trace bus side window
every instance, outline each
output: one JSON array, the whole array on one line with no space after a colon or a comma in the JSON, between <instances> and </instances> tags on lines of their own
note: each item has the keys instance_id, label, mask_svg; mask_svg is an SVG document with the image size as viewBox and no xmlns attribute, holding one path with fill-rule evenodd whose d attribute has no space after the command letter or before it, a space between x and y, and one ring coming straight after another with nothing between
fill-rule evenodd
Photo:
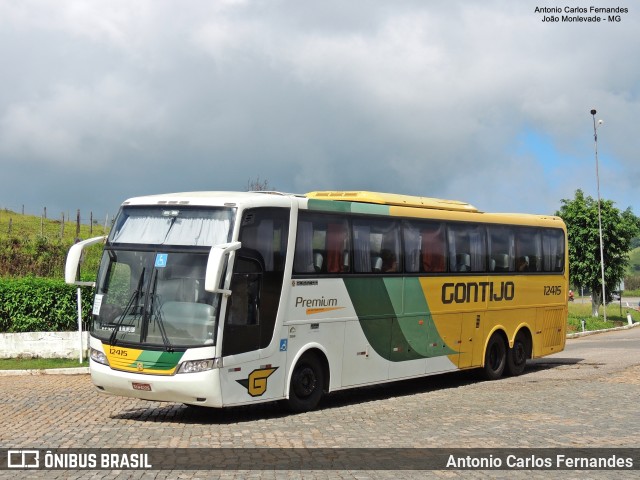
<instances>
[{"instance_id":1,"label":"bus side window","mask_svg":"<svg viewBox=\"0 0 640 480\"><path fill-rule=\"evenodd\" d=\"M446 272L446 238L445 233L446 231L444 223L421 221L411 221L404 224L403 228L405 261L405 271L412 273L424 272L429 273L439 273Z\"/></svg>"},{"instance_id":2,"label":"bus side window","mask_svg":"<svg viewBox=\"0 0 640 480\"><path fill-rule=\"evenodd\" d=\"M246 211L243 216L240 239L242 243L242 247L255 250L263 256L265 271L271 272L275 271L279 272L284 270L284 260L286 256L286 248L288 233L288 210L275 208L260 208Z\"/></svg>"},{"instance_id":3,"label":"bus side window","mask_svg":"<svg viewBox=\"0 0 640 480\"><path fill-rule=\"evenodd\" d=\"M347 220L336 215L312 213L304 211L299 214L294 261L294 273L301 274L337 274L350 272L350 240Z\"/></svg>"},{"instance_id":4,"label":"bus side window","mask_svg":"<svg viewBox=\"0 0 640 480\"><path fill-rule=\"evenodd\" d=\"M358 224L354 223L353 228L354 250L354 269L356 273L368 273L372 271L372 258L370 244L371 229L368 225ZM374 260L374 267L375 265L375 258Z\"/></svg>"},{"instance_id":5,"label":"bus side window","mask_svg":"<svg viewBox=\"0 0 640 480\"><path fill-rule=\"evenodd\" d=\"M448 247L450 268L452 272L482 272L486 271L486 255L485 228L479 225L469 224L461 224L463 225L451 224L448 229Z\"/></svg>"},{"instance_id":6,"label":"bus side window","mask_svg":"<svg viewBox=\"0 0 640 480\"><path fill-rule=\"evenodd\" d=\"M425 272L434 272L439 273L447 271L445 262L446 254L446 250L445 229L444 224L430 225L422 229L422 270Z\"/></svg>"},{"instance_id":7,"label":"bus side window","mask_svg":"<svg viewBox=\"0 0 640 480\"><path fill-rule=\"evenodd\" d=\"M562 230L545 229L542 236L543 250L543 270L546 272L562 272L564 268L565 247L564 246L564 234Z\"/></svg>"},{"instance_id":8,"label":"bus side window","mask_svg":"<svg viewBox=\"0 0 640 480\"><path fill-rule=\"evenodd\" d=\"M489 258L490 266L489 271L497 273L511 272L515 271L515 241L514 232L511 227L495 225L489 225L487 229L488 233Z\"/></svg>"},{"instance_id":9,"label":"bus side window","mask_svg":"<svg viewBox=\"0 0 640 480\"><path fill-rule=\"evenodd\" d=\"M541 230L534 228L517 228L515 241L516 245L516 271L521 272L536 272L541 271L542 255Z\"/></svg>"},{"instance_id":10,"label":"bus side window","mask_svg":"<svg viewBox=\"0 0 640 480\"><path fill-rule=\"evenodd\" d=\"M353 221L354 255L354 269L356 273L395 273L400 271L401 249L399 224L395 221L385 220L370 218L372 219L357 219Z\"/></svg>"},{"instance_id":11,"label":"bus side window","mask_svg":"<svg viewBox=\"0 0 640 480\"><path fill-rule=\"evenodd\" d=\"M313 222L300 220L299 219L297 231L294 264L293 268L294 272L303 274L315 272L313 253Z\"/></svg>"},{"instance_id":12,"label":"bus side window","mask_svg":"<svg viewBox=\"0 0 640 480\"><path fill-rule=\"evenodd\" d=\"M421 246L421 238L419 226L413 222L405 221L403 225L404 255L405 266L404 267L406 272L411 273L418 273L420 270Z\"/></svg>"},{"instance_id":13,"label":"bus side window","mask_svg":"<svg viewBox=\"0 0 640 480\"><path fill-rule=\"evenodd\" d=\"M333 273L348 272L349 268L349 254L350 248L348 238L348 226L346 222L342 221L337 221L328 224L326 245L327 253L327 273Z\"/></svg>"}]
</instances>

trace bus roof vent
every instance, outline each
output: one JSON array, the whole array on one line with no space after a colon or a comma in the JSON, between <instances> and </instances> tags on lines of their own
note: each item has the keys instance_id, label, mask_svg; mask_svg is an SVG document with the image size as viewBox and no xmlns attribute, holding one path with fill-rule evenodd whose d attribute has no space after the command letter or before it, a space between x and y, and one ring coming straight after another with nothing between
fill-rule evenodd
<instances>
[{"instance_id":1,"label":"bus roof vent","mask_svg":"<svg viewBox=\"0 0 640 480\"><path fill-rule=\"evenodd\" d=\"M477 208L467 203L459 201L395 194L364 191L314 191L306 194L306 198L368 203L395 206L456 211L479 212Z\"/></svg>"}]
</instances>

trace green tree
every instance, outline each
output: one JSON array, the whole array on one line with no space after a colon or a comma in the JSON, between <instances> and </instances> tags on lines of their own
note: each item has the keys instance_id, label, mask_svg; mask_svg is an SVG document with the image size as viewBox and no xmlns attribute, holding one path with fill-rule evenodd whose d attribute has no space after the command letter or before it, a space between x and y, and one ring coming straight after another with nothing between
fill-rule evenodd
<instances>
[{"instance_id":1,"label":"green tree","mask_svg":"<svg viewBox=\"0 0 640 480\"><path fill-rule=\"evenodd\" d=\"M600 246L598 220L598 202L578 189L574 199L561 199L562 207L556 214L562 218L567 225L569 249L570 279L572 284L589 288L592 295L592 316L598 317L598 308L602 303L602 293ZM614 206L614 202L610 200L601 200L601 212L605 274L605 289L608 302L611 294L617 288L623 278L629 259L632 239L640 233L640 221L629 208L622 212Z\"/></svg>"}]
</instances>

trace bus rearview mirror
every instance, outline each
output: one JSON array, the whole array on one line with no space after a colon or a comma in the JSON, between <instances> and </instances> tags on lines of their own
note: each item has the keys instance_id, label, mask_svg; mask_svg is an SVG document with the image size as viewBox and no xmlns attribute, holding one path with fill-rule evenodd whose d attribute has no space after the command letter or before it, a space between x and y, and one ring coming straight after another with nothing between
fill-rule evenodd
<instances>
[{"instance_id":1,"label":"bus rearview mirror","mask_svg":"<svg viewBox=\"0 0 640 480\"><path fill-rule=\"evenodd\" d=\"M79 242L73 245L70 249L66 260L65 269L65 283L73 285L78 283L76 281L79 266L83 251L85 247L104 241L108 236L104 235L102 236L96 237Z\"/></svg>"},{"instance_id":2,"label":"bus rearview mirror","mask_svg":"<svg viewBox=\"0 0 640 480\"><path fill-rule=\"evenodd\" d=\"M207 263L205 278L205 290L210 292L217 293L230 294L231 292L222 288L221 282L225 267L227 257L229 253L238 249L242 246L240 242L232 242L213 246L210 251Z\"/></svg>"}]
</instances>

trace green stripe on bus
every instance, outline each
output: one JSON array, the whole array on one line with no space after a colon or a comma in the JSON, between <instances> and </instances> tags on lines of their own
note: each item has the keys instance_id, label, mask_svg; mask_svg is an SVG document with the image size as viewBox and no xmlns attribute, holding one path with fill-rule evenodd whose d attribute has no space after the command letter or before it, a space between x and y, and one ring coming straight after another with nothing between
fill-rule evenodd
<instances>
[{"instance_id":1,"label":"green stripe on bus","mask_svg":"<svg viewBox=\"0 0 640 480\"><path fill-rule=\"evenodd\" d=\"M142 362L145 368L160 370L170 370L176 367L178 363L181 359L184 353L185 352L176 352L154 351L145 350L137 357L133 363L128 366L135 367L138 363Z\"/></svg>"},{"instance_id":2,"label":"green stripe on bus","mask_svg":"<svg viewBox=\"0 0 640 480\"><path fill-rule=\"evenodd\" d=\"M331 212L350 213L375 214L378 215L390 215L390 207L386 205L352 202L333 200L327 200L309 199L306 207L310 210Z\"/></svg>"},{"instance_id":3,"label":"green stripe on bus","mask_svg":"<svg viewBox=\"0 0 640 480\"><path fill-rule=\"evenodd\" d=\"M344 202L327 200L323 200L309 199L307 204L308 210L315 210L347 213L351 211L350 207L351 203L349 202Z\"/></svg>"},{"instance_id":4,"label":"green stripe on bus","mask_svg":"<svg viewBox=\"0 0 640 480\"><path fill-rule=\"evenodd\" d=\"M407 338L413 339L415 349L427 357L431 357L455 354L458 352L446 346L446 344L437 329L433 321L423 288L418 277L404 277L404 308L405 316L400 324ZM414 329L423 329L426 334L417 334ZM426 339L426 343L423 343L423 339Z\"/></svg>"},{"instance_id":5,"label":"green stripe on bus","mask_svg":"<svg viewBox=\"0 0 640 480\"><path fill-rule=\"evenodd\" d=\"M366 338L373 349L383 358L396 362L458 353L447 347L432 321L428 306L418 278L408 277L373 277L367 278L360 277L356 278L345 278L344 282Z\"/></svg>"}]
</instances>

